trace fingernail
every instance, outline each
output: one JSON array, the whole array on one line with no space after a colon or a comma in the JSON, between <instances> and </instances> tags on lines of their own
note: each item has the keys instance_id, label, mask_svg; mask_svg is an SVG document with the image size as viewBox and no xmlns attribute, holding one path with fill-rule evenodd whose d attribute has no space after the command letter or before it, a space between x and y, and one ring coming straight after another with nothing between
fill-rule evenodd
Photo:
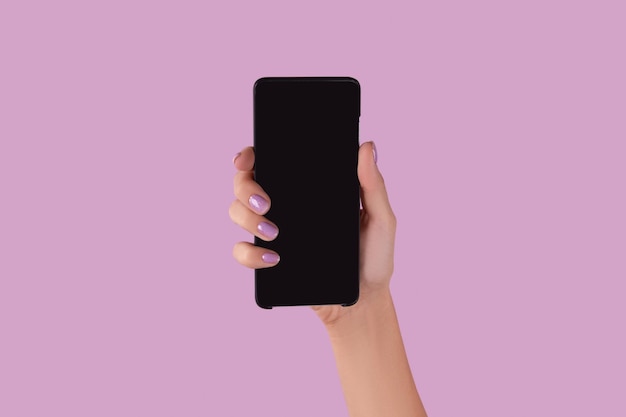
<instances>
[{"instance_id":1,"label":"fingernail","mask_svg":"<svg viewBox=\"0 0 626 417\"><path fill-rule=\"evenodd\" d=\"M266 253L262 255L262 260L266 263L275 263L279 262L280 258L278 254L272 253Z\"/></svg>"},{"instance_id":2,"label":"fingernail","mask_svg":"<svg viewBox=\"0 0 626 417\"><path fill-rule=\"evenodd\" d=\"M233 164L234 164L237 159L241 154L241 152L239 152L234 155L232 160Z\"/></svg>"},{"instance_id":3,"label":"fingernail","mask_svg":"<svg viewBox=\"0 0 626 417\"><path fill-rule=\"evenodd\" d=\"M274 226L273 225L266 222L262 222L258 224L257 228L260 233L265 236L271 239L275 238L276 237L278 233L278 229Z\"/></svg>"},{"instance_id":4,"label":"fingernail","mask_svg":"<svg viewBox=\"0 0 626 417\"><path fill-rule=\"evenodd\" d=\"M373 158L375 163L377 163L377 152L376 147L374 142L373 141L371 142L372 146Z\"/></svg>"},{"instance_id":5,"label":"fingernail","mask_svg":"<svg viewBox=\"0 0 626 417\"><path fill-rule=\"evenodd\" d=\"M254 194L249 197L249 203L252 208L258 213L260 214L264 213L267 209L268 205L268 203L264 198L259 195L255 194Z\"/></svg>"}]
</instances>

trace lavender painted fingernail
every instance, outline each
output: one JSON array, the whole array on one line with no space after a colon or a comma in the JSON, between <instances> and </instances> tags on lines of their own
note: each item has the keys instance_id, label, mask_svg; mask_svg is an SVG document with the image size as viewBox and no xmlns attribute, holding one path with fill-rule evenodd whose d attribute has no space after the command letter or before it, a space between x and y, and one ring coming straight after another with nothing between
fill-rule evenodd
<instances>
[{"instance_id":1,"label":"lavender painted fingernail","mask_svg":"<svg viewBox=\"0 0 626 417\"><path fill-rule=\"evenodd\" d=\"M280 258L278 254L272 253L266 253L262 255L262 260L266 263L275 263L279 262Z\"/></svg>"},{"instance_id":2,"label":"lavender painted fingernail","mask_svg":"<svg viewBox=\"0 0 626 417\"><path fill-rule=\"evenodd\" d=\"M239 152L235 154L232 159L233 165L237 159L241 154L241 152Z\"/></svg>"},{"instance_id":3,"label":"lavender painted fingernail","mask_svg":"<svg viewBox=\"0 0 626 417\"><path fill-rule=\"evenodd\" d=\"M264 213L267 209L268 205L268 203L264 198L259 195L255 194L254 194L249 197L249 203L252 208L258 213L260 214Z\"/></svg>"},{"instance_id":4,"label":"lavender painted fingernail","mask_svg":"<svg viewBox=\"0 0 626 417\"><path fill-rule=\"evenodd\" d=\"M266 222L262 222L258 224L257 228L260 233L265 236L271 239L273 239L277 236L278 232L277 228L271 224Z\"/></svg>"}]
</instances>

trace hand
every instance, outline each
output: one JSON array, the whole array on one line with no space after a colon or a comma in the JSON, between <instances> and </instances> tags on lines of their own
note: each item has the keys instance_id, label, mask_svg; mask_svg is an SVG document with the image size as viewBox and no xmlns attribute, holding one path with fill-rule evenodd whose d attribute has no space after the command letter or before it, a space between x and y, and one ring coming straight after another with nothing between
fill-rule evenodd
<instances>
[{"instance_id":1,"label":"hand","mask_svg":"<svg viewBox=\"0 0 626 417\"><path fill-rule=\"evenodd\" d=\"M360 146L357 172L361 187L362 208L360 214L360 294L358 302L354 306L345 307L337 305L319 306L312 307L326 326L335 324L345 317L363 309L389 292L389 283L392 276L396 225L396 219L389 202L383 178L376 164L376 150L373 142L366 142ZM268 241L276 237L273 228L278 232L278 227L263 216L270 209L271 199L254 180L253 171L255 154L252 147L246 147L234 158L234 164L237 170L234 180L234 192L237 199L230 205L229 214L234 222L259 238ZM239 242L234 245L233 256L242 265L255 269L275 266L279 259L279 254L264 248L258 247L249 242ZM263 230L259 230L258 224L264 224ZM269 237L260 232L265 232Z\"/></svg>"}]
</instances>

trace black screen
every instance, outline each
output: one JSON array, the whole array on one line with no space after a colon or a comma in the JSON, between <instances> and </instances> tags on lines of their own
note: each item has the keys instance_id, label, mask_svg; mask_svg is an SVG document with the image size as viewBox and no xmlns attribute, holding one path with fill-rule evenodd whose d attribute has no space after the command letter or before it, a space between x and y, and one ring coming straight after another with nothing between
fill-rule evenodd
<instances>
[{"instance_id":1,"label":"black screen","mask_svg":"<svg viewBox=\"0 0 626 417\"><path fill-rule=\"evenodd\" d=\"M275 250L280 256L280 261L275 267L255 270L256 301L259 306L266 308L274 306L336 304L350 305L357 301L359 286L359 185L357 176L358 132L360 109L360 86L355 79L347 77L289 77L285 78L260 78L254 86L254 123L255 179L271 198L271 208L265 216L279 227L278 237L270 243L255 237L255 245Z\"/></svg>"}]
</instances>

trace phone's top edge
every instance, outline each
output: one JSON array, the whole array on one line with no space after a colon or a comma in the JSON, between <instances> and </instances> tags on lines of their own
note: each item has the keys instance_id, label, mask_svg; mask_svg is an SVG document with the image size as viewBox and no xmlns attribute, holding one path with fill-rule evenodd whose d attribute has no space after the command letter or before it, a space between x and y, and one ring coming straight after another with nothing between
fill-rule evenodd
<instances>
[{"instance_id":1,"label":"phone's top edge","mask_svg":"<svg viewBox=\"0 0 626 417\"><path fill-rule=\"evenodd\" d=\"M290 81L288 82L297 81L301 82L316 81L326 81L349 82L355 83L355 84L360 87L360 83L356 78L348 76L288 76L284 77L261 77L255 81L254 88L260 83L265 82L283 82Z\"/></svg>"}]
</instances>

